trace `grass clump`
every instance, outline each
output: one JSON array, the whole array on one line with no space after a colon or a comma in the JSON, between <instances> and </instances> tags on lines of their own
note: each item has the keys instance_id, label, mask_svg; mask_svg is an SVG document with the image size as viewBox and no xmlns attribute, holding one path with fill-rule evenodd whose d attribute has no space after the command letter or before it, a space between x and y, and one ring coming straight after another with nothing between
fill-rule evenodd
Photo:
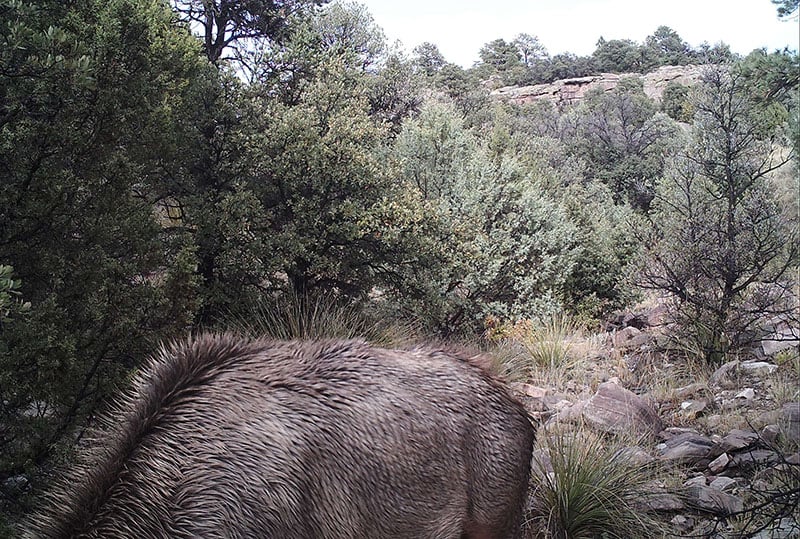
<instances>
[{"instance_id":1,"label":"grass clump","mask_svg":"<svg viewBox=\"0 0 800 539\"><path fill-rule=\"evenodd\" d=\"M349 339L363 339L380 346L397 346L414 340L415 330L410 324L371 317L356 305L344 302L332 295L328 294L309 297L302 297L295 294L289 294L269 300L261 300L252 311L231 315L226 325L234 331L248 337L254 338L267 337L280 340Z\"/></svg>"},{"instance_id":2,"label":"grass clump","mask_svg":"<svg viewBox=\"0 0 800 539\"><path fill-rule=\"evenodd\" d=\"M614 538L659 537L660 524L645 513L642 502L651 490L654 473L653 467L632 460L626 444L620 441L608 440L584 427L576 431L554 431L543 441L544 447L536 453L533 461L532 496L528 517L529 537L555 539Z\"/></svg>"},{"instance_id":3,"label":"grass clump","mask_svg":"<svg viewBox=\"0 0 800 539\"><path fill-rule=\"evenodd\" d=\"M575 357L572 353L573 339L578 330L577 324L568 316L564 314L556 314L538 324L528 324L527 328L522 327L518 338L534 366L540 369L555 370L564 370L573 366Z\"/></svg>"}]
</instances>

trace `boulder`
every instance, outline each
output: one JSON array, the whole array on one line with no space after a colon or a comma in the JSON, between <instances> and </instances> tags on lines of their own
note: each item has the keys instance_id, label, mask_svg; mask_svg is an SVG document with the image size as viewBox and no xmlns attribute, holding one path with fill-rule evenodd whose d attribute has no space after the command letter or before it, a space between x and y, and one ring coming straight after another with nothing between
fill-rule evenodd
<instances>
[{"instance_id":1,"label":"boulder","mask_svg":"<svg viewBox=\"0 0 800 539\"><path fill-rule=\"evenodd\" d=\"M715 370L709 378L708 383L709 387L716 387L729 388L734 386L735 384L733 379L740 364L739 360L734 360L724 364Z\"/></svg>"},{"instance_id":2,"label":"boulder","mask_svg":"<svg viewBox=\"0 0 800 539\"><path fill-rule=\"evenodd\" d=\"M742 511L744 507L743 500L736 496L731 495L709 486L696 485L686 489L689 504L701 510L708 511L721 516L734 514Z\"/></svg>"},{"instance_id":3,"label":"boulder","mask_svg":"<svg viewBox=\"0 0 800 539\"><path fill-rule=\"evenodd\" d=\"M589 400L583 409L583 418L593 427L604 432L621 433L635 432L633 433L653 435L658 434L663 428L662 423L652 404L614 382L610 381L600 385L596 393Z\"/></svg>"},{"instance_id":4,"label":"boulder","mask_svg":"<svg viewBox=\"0 0 800 539\"><path fill-rule=\"evenodd\" d=\"M632 326L628 326L615 333L613 338L615 348L623 350L636 350L652 342L652 337L647 333L640 330Z\"/></svg>"},{"instance_id":5,"label":"boulder","mask_svg":"<svg viewBox=\"0 0 800 539\"><path fill-rule=\"evenodd\" d=\"M739 368L746 373L757 376L766 376L773 373L778 369L777 365L763 361L752 360L750 361L742 361Z\"/></svg>"},{"instance_id":6,"label":"boulder","mask_svg":"<svg viewBox=\"0 0 800 539\"><path fill-rule=\"evenodd\" d=\"M660 445L661 457L664 460L689 464L695 464L703 461L710 462L709 456L714 445L713 441L709 438L693 432L686 432L670 439Z\"/></svg>"},{"instance_id":7,"label":"boulder","mask_svg":"<svg viewBox=\"0 0 800 539\"><path fill-rule=\"evenodd\" d=\"M714 479L709 485L712 488L722 491L727 491L731 490L738 484L737 480L729 477L721 476Z\"/></svg>"},{"instance_id":8,"label":"boulder","mask_svg":"<svg viewBox=\"0 0 800 539\"><path fill-rule=\"evenodd\" d=\"M758 434L752 431L737 429L733 429L719 442L715 445L715 452L722 453L740 451L749 447L757 442L758 438Z\"/></svg>"},{"instance_id":9,"label":"boulder","mask_svg":"<svg viewBox=\"0 0 800 539\"><path fill-rule=\"evenodd\" d=\"M716 458L708 464L709 471L713 474L718 474L724 470L729 462L730 458L727 453L723 453L718 457Z\"/></svg>"}]
</instances>

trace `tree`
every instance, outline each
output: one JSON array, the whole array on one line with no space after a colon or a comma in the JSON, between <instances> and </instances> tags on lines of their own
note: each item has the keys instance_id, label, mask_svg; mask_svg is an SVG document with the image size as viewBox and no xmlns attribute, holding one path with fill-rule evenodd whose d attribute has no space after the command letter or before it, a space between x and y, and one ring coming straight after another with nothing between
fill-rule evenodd
<instances>
[{"instance_id":1,"label":"tree","mask_svg":"<svg viewBox=\"0 0 800 539\"><path fill-rule=\"evenodd\" d=\"M413 51L413 61L416 68L420 72L426 76L431 77L440 71L447 63L443 55L436 44L425 42L415 47Z\"/></svg>"},{"instance_id":2,"label":"tree","mask_svg":"<svg viewBox=\"0 0 800 539\"><path fill-rule=\"evenodd\" d=\"M592 55L599 71L618 73L645 73L655 66L656 62L651 53L645 48L630 40L611 40L607 41L601 37L598 42L595 50Z\"/></svg>"},{"instance_id":3,"label":"tree","mask_svg":"<svg viewBox=\"0 0 800 539\"><path fill-rule=\"evenodd\" d=\"M405 196L397 189L380 155L382 146L388 137L387 125L370 115L367 75L352 68L341 55L332 55L315 68L315 76L305 88L298 102L292 105L263 101L251 117L256 135L250 143L257 149L248 183L267 217L260 223L254 223L254 234L265 239L265 255L275 259L278 278L285 275L291 292L301 298L323 292L354 300L363 299L374 287L388 282L396 264L408 257L401 234L388 232L395 226L402 230L405 210L395 215L386 212Z\"/></svg>"},{"instance_id":4,"label":"tree","mask_svg":"<svg viewBox=\"0 0 800 539\"><path fill-rule=\"evenodd\" d=\"M546 59L549 55L546 48L542 45L538 38L525 33L520 33L515 38L512 44L516 46L521 55L523 64L529 68L533 67L535 60Z\"/></svg>"},{"instance_id":5,"label":"tree","mask_svg":"<svg viewBox=\"0 0 800 539\"><path fill-rule=\"evenodd\" d=\"M697 63L704 64L712 64L716 65L733 63L736 59L736 55L732 52L727 44L720 42L713 45L713 46L704 41L698 48L692 52L692 56L696 59Z\"/></svg>"},{"instance_id":6,"label":"tree","mask_svg":"<svg viewBox=\"0 0 800 539\"><path fill-rule=\"evenodd\" d=\"M161 175L158 156L176 143L173 135L183 120L175 115L175 107L183 100L182 90L202 76L204 64L195 40L173 24L173 15L164 3L153 0L110 0L66 3L44 0L37 2L0 1L0 96L0 171L0 260L14 266L23 298L31 304L26 316L4 321L0 335L0 478L28 472L37 486L36 469L81 433L76 430L108 395L123 376L152 350L153 343L183 330L193 318L191 268L177 262L190 247L164 233L150 199L151 186ZM181 294L171 294L167 287L188 284Z\"/></svg>"},{"instance_id":7,"label":"tree","mask_svg":"<svg viewBox=\"0 0 800 539\"><path fill-rule=\"evenodd\" d=\"M645 41L645 48L649 49L650 53L649 57L652 58L656 65L685 65L691 62L691 49L689 45L681 39L677 32L666 26L660 26L652 35L647 37Z\"/></svg>"},{"instance_id":8,"label":"tree","mask_svg":"<svg viewBox=\"0 0 800 539\"><path fill-rule=\"evenodd\" d=\"M690 87L671 80L664 89L661 102L661 110L671 118L677 121L687 123L692 121L693 111L689 96Z\"/></svg>"},{"instance_id":9,"label":"tree","mask_svg":"<svg viewBox=\"0 0 800 539\"><path fill-rule=\"evenodd\" d=\"M641 287L669 292L674 300L674 312L688 337L710 363L722 361L726 354L748 344L749 337L765 317L790 316L796 307L792 302L790 268L798 263L798 239L797 218L781 208L770 185L770 173L787 163L774 151L781 131L764 132L756 105L740 71L720 69L707 71L695 107L696 111L691 146L668 170L661 184L644 241L646 258L639 275Z\"/></svg>"},{"instance_id":10,"label":"tree","mask_svg":"<svg viewBox=\"0 0 800 539\"><path fill-rule=\"evenodd\" d=\"M312 39L319 40L316 48L328 56L335 55L345 60L347 64L363 71L378 68L386 58L387 52L386 38L381 28L375 24L374 19L365 6L355 3L337 2L309 20Z\"/></svg>"},{"instance_id":11,"label":"tree","mask_svg":"<svg viewBox=\"0 0 800 539\"><path fill-rule=\"evenodd\" d=\"M525 77L526 68L522 61L522 54L515 44L507 42L503 39L497 39L484 45L479 52L481 60L475 67L482 78L487 79L494 76L499 77L502 85L515 84Z\"/></svg>"},{"instance_id":12,"label":"tree","mask_svg":"<svg viewBox=\"0 0 800 539\"><path fill-rule=\"evenodd\" d=\"M532 76L537 82L550 82L563 79L587 76L588 75L599 72L593 57L582 57L569 53L563 53L554 56L548 61L541 62L541 66L537 66Z\"/></svg>"},{"instance_id":13,"label":"tree","mask_svg":"<svg viewBox=\"0 0 800 539\"><path fill-rule=\"evenodd\" d=\"M396 147L407 189L412 189L423 198L430 213L428 219L437 223L435 230L443 236L439 242L443 247L437 265L417 268L417 276L422 288L417 294L395 298L440 333L473 333L481 330L487 317L492 316L503 320L541 317L560 309L566 275L570 272L575 256L574 228L560 206L541 194L539 187L524 171L512 155L492 150L489 143L480 140L464 126L463 120L450 103L433 101L424 104L419 117L406 123L397 141Z\"/></svg>"},{"instance_id":14,"label":"tree","mask_svg":"<svg viewBox=\"0 0 800 539\"><path fill-rule=\"evenodd\" d=\"M589 165L591 175L607 184L611 190L617 202L626 201L637 209L646 210L653 195L653 187L663 168L666 151L670 138L675 132L675 127L665 115L657 113L656 104L644 94L642 83L637 78L624 79L610 92L595 92L588 96L581 110L577 111L577 128L572 144L577 154L585 159Z\"/></svg>"},{"instance_id":15,"label":"tree","mask_svg":"<svg viewBox=\"0 0 800 539\"><path fill-rule=\"evenodd\" d=\"M314 6L322 5L328 0L172 0L173 8L189 25L199 25L203 41L204 50L209 61L216 65L222 58L226 48L254 39L267 39L280 40L285 37L288 26L287 22L292 15Z\"/></svg>"},{"instance_id":16,"label":"tree","mask_svg":"<svg viewBox=\"0 0 800 539\"><path fill-rule=\"evenodd\" d=\"M797 12L800 5L800 0L771 0L774 5L777 6L777 13L780 18L785 19L789 19Z\"/></svg>"}]
</instances>

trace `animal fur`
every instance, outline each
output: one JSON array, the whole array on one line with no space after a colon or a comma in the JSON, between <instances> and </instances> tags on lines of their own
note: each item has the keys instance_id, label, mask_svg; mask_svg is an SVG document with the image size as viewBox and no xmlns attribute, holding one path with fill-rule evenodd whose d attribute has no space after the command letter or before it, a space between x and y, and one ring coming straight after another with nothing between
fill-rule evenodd
<instances>
[{"instance_id":1,"label":"animal fur","mask_svg":"<svg viewBox=\"0 0 800 539\"><path fill-rule=\"evenodd\" d=\"M286 342L250 341L231 336L203 335L165 349L144 368L128 393L108 416L93 451L51 497L48 507L29 528L28 537L59 538L136 538L163 537L417 539L504 538L517 536L527 489L534 430L520 404L510 397L502 384L469 359L439 349L385 350L355 341Z\"/></svg>"}]
</instances>

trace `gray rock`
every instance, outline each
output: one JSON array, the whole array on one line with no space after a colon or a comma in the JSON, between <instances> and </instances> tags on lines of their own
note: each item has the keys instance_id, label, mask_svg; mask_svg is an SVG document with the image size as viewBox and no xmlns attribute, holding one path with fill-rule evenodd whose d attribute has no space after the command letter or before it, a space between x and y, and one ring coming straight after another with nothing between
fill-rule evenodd
<instances>
[{"instance_id":1,"label":"gray rock","mask_svg":"<svg viewBox=\"0 0 800 539\"><path fill-rule=\"evenodd\" d=\"M703 475L699 475L689 479L684 482L684 486L688 487L699 486L707 486L707 478Z\"/></svg>"},{"instance_id":2,"label":"gray rock","mask_svg":"<svg viewBox=\"0 0 800 539\"><path fill-rule=\"evenodd\" d=\"M616 454L617 457L626 462L636 465L643 466L655 461L655 458L642 448L640 447L622 447Z\"/></svg>"},{"instance_id":3,"label":"gray rock","mask_svg":"<svg viewBox=\"0 0 800 539\"><path fill-rule=\"evenodd\" d=\"M762 353L766 357L772 357L782 351L796 346L797 342L795 339L771 339L767 340L763 340L760 344Z\"/></svg>"},{"instance_id":4,"label":"gray rock","mask_svg":"<svg viewBox=\"0 0 800 539\"><path fill-rule=\"evenodd\" d=\"M709 485L712 488L722 491L727 491L731 490L738 484L737 480L729 477L721 476L714 479Z\"/></svg>"},{"instance_id":5,"label":"gray rock","mask_svg":"<svg viewBox=\"0 0 800 539\"><path fill-rule=\"evenodd\" d=\"M691 398L700 393L704 392L707 388L705 384L700 382L698 382L676 389L675 392L675 397L678 399L683 400Z\"/></svg>"},{"instance_id":6,"label":"gray rock","mask_svg":"<svg viewBox=\"0 0 800 539\"><path fill-rule=\"evenodd\" d=\"M749 469L758 466L765 466L777 463L781 461L781 457L773 451L765 449L755 449L736 454L732 457L728 465L729 468L738 468Z\"/></svg>"},{"instance_id":7,"label":"gray rock","mask_svg":"<svg viewBox=\"0 0 800 539\"><path fill-rule=\"evenodd\" d=\"M583 411L587 404L587 401L579 401L573 404L568 402L566 404L562 403L556 414L550 419L546 425L546 427L560 423L577 423L581 421L583 417Z\"/></svg>"},{"instance_id":8,"label":"gray rock","mask_svg":"<svg viewBox=\"0 0 800 539\"><path fill-rule=\"evenodd\" d=\"M717 474L723 471L726 467L730 460L730 459L727 453L723 453L718 457L716 458L708 464L709 471L713 474Z\"/></svg>"},{"instance_id":9,"label":"gray rock","mask_svg":"<svg viewBox=\"0 0 800 539\"><path fill-rule=\"evenodd\" d=\"M733 379L740 364L739 360L734 360L724 364L715 370L709 378L708 385L712 387L717 387L728 388L733 387L734 383Z\"/></svg>"},{"instance_id":10,"label":"gray rock","mask_svg":"<svg viewBox=\"0 0 800 539\"><path fill-rule=\"evenodd\" d=\"M593 427L604 432L621 433L633 432L654 435L659 433L663 427L660 419L653 406L642 398L613 382L609 381L600 385L596 393L589 400L583 410L583 418Z\"/></svg>"},{"instance_id":11,"label":"gray rock","mask_svg":"<svg viewBox=\"0 0 800 539\"><path fill-rule=\"evenodd\" d=\"M679 532L683 533L688 532L692 528L694 524L694 520L692 518L681 515L676 515L669 521Z\"/></svg>"},{"instance_id":12,"label":"gray rock","mask_svg":"<svg viewBox=\"0 0 800 539\"><path fill-rule=\"evenodd\" d=\"M606 92L611 90L617 86L622 78L633 77L642 81L645 94L654 100L659 101L667 84L672 81L678 82L685 85L692 85L698 81L703 70L703 66L689 65L685 66L663 66L645 75L632 73L620 74L604 73L596 75L559 80L551 83L518 87L514 86L498 88L491 92L492 97L508 101L518 105L541 100L550 101L559 104L576 104L582 102L588 92L595 90Z\"/></svg>"},{"instance_id":13,"label":"gray rock","mask_svg":"<svg viewBox=\"0 0 800 539\"><path fill-rule=\"evenodd\" d=\"M706 409L708 405L708 401L704 399L699 399L697 400L693 400L685 401L681 403L681 412L683 416L689 419L695 419L699 415Z\"/></svg>"},{"instance_id":14,"label":"gray rock","mask_svg":"<svg viewBox=\"0 0 800 539\"><path fill-rule=\"evenodd\" d=\"M688 503L696 508L714 513L720 515L728 515L742 511L744 507L742 498L725 493L720 490L707 486L698 485L687 488Z\"/></svg>"},{"instance_id":15,"label":"gray rock","mask_svg":"<svg viewBox=\"0 0 800 539\"><path fill-rule=\"evenodd\" d=\"M615 333L613 338L615 348L623 350L636 350L641 348L641 347L651 343L652 337L648 334L632 326L628 326Z\"/></svg>"},{"instance_id":16,"label":"gray rock","mask_svg":"<svg viewBox=\"0 0 800 539\"><path fill-rule=\"evenodd\" d=\"M682 498L675 494L663 492L644 493L636 505L645 510L663 512L671 512L682 511L686 509L686 505Z\"/></svg>"},{"instance_id":17,"label":"gray rock","mask_svg":"<svg viewBox=\"0 0 800 539\"><path fill-rule=\"evenodd\" d=\"M738 451L749 447L755 443L758 439L758 434L752 431L734 429L719 442L715 447L715 452L723 453L728 452L728 453Z\"/></svg>"},{"instance_id":18,"label":"gray rock","mask_svg":"<svg viewBox=\"0 0 800 539\"><path fill-rule=\"evenodd\" d=\"M755 396L755 390L752 388L746 388L741 391L735 395L735 398L742 398L746 400L752 400Z\"/></svg>"},{"instance_id":19,"label":"gray rock","mask_svg":"<svg viewBox=\"0 0 800 539\"><path fill-rule=\"evenodd\" d=\"M761 432L761 436L766 442L770 444L774 444L780 434L781 430L779 426L774 424L771 424L764 426Z\"/></svg>"},{"instance_id":20,"label":"gray rock","mask_svg":"<svg viewBox=\"0 0 800 539\"><path fill-rule=\"evenodd\" d=\"M797 346L800 339L800 328L788 326L779 321L775 321L770 325L771 327L764 328L770 332L759 343L761 351L764 357L771 357L780 352L791 348Z\"/></svg>"},{"instance_id":21,"label":"gray rock","mask_svg":"<svg viewBox=\"0 0 800 539\"><path fill-rule=\"evenodd\" d=\"M800 524L794 519L790 517L785 517L774 523L769 527L756 534L751 536L751 539L795 539L800 537Z\"/></svg>"},{"instance_id":22,"label":"gray rock","mask_svg":"<svg viewBox=\"0 0 800 539\"><path fill-rule=\"evenodd\" d=\"M509 385L513 392L518 394L519 399L529 412L544 412L548 410L545 398L547 394L547 390L527 383L513 383Z\"/></svg>"},{"instance_id":23,"label":"gray rock","mask_svg":"<svg viewBox=\"0 0 800 539\"><path fill-rule=\"evenodd\" d=\"M668 441L685 434L690 434L699 435L699 433L696 429L688 427L667 427L658 434L659 438Z\"/></svg>"},{"instance_id":24,"label":"gray rock","mask_svg":"<svg viewBox=\"0 0 800 539\"><path fill-rule=\"evenodd\" d=\"M711 439L696 433L686 432L666 441L660 457L664 460L682 462L692 464L698 463L703 460L708 458L714 445Z\"/></svg>"},{"instance_id":25,"label":"gray rock","mask_svg":"<svg viewBox=\"0 0 800 539\"><path fill-rule=\"evenodd\" d=\"M757 361L743 361L739 366L740 369L745 372L757 376L766 376L775 372L779 368L775 364L762 361Z\"/></svg>"}]
</instances>

